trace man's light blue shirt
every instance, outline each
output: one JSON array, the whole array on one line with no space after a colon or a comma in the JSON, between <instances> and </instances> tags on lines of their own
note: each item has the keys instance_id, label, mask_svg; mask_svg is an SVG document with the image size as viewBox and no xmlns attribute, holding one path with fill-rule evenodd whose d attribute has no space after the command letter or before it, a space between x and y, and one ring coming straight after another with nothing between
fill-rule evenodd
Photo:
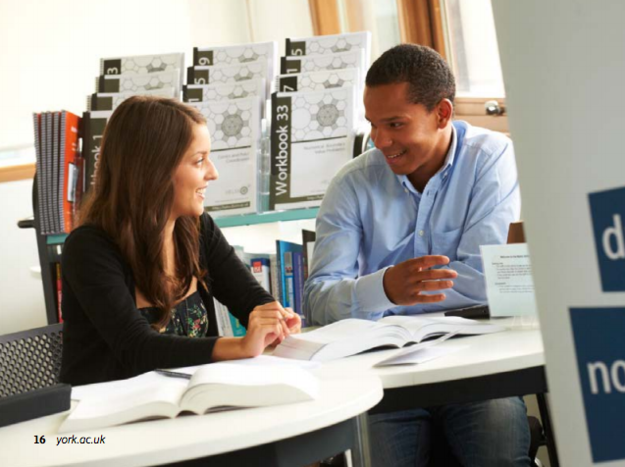
<instances>
[{"instance_id":1,"label":"man's light blue shirt","mask_svg":"<svg viewBox=\"0 0 625 467\"><path fill-rule=\"evenodd\" d=\"M510 222L520 219L520 199L514 153L511 141L503 135L456 121L452 127L452 140L443 166L428 182L422 193L418 193L406 176L394 174L380 151L374 148L346 164L332 181L324 197L316 222L317 237L309 276L304 289L304 310L310 324L326 324L345 318L377 319L390 314L415 314L462 307L486 302L485 283L482 270L480 245L505 243ZM452 289L445 290L446 300L437 303L397 306L387 298L383 286L383 277L387 268L407 260L427 255L447 255L450 259L448 267L458 272Z\"/></svg>"}]
</instances>

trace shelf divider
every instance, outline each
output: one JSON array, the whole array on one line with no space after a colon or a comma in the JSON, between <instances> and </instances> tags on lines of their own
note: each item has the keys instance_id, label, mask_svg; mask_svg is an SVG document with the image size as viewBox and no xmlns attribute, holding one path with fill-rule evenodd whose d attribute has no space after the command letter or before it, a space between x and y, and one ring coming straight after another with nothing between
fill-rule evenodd
<instances>
[{"instance_id":1,"label":"shelf divider","mask_svg":"<svg viewBox=\"0 0 625 467\"><path fill-rule=\"evenodd\" d=\"M318 212L319 208L306 208L291 210L266 212L264 213L222 217L215 218L215 223L221 228L255 225L260 224L284 221L294 221L299 220L314 219ZM67 234L47 235L46 241L48 245L55 245L64 243L65 239L67 238Z\"/></svg>"}]
</instances>

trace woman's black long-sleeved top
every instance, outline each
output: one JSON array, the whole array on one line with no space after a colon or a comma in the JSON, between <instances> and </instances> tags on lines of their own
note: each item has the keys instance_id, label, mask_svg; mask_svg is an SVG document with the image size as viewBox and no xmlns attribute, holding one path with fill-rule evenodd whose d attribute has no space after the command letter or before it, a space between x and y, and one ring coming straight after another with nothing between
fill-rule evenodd
<instances>
[{"instance_id":1,"label":"woman's black long-sleeved top","mask_svg":"<svg viewBox=\"0 0 625 467\"><path fill-rule=\"evenodd\" d=\"M201 228L199 252L201 267L208 272L205 279L209 292L198 281L198 287L208 314L209 322L208 337L196 338L160 334L151 328L146 318L136 309L135 284L132 271L116 244L102 229L92 226L83 226L76 229L69 235L65 243L62 258L62 307L64 320L62 366L60 378L62 382L78 385L128 378L158 368L169 368L210 363L213 349L218 335L212 296L216 297L247 327L249 313L256 307L274 300L258 283L237 256L209 215L205 214L200 217Z\"/></svg>"}]
</instances>

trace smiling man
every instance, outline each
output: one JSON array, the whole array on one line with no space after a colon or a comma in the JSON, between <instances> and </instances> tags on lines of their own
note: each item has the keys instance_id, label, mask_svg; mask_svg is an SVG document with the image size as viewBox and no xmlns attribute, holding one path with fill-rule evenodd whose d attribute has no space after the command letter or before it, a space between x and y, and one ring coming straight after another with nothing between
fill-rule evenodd
<instances>
[{"instance_id":1,"label":"smiling man","mask_svg":"<svg viewBox=\"0 0 625 467\"><path fill-rule=\"evenodd\" d=\"M330 183L317 218L317 237L310 275L305 287L305 311L311 324L326 324L345 318L377 319L393 314L418 314L485 303L486 297L479 245L505 243L509 224L520 217L520 200L512 142L503 135L452 120L455 91L455 80L446 62L432 49L415 45L400 45L385 52L368 71L364 96L365 109L375 147L347 164ZM430 454L431 426L437 425L445 435L455 457L465 466L528 466L529 436L524 404L519 397L379 415L369 417L374 465L427 465Z\"/></svg>"}]
</instances>

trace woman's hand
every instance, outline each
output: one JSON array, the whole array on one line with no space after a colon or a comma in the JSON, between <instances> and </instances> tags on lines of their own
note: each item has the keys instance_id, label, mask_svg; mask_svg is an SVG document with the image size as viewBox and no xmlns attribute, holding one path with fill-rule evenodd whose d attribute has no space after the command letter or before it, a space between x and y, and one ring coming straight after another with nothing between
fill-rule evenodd
<instances>
[{"instance_id":1,"label":"woman's hand","mask_svg":"<svg viewBox=\"0 0 625 467\"><path fill-rule=\"evenodd\" d=\"M291 332L299 332L301 328L301 321L298 315L291 310L283 308L279 302L275 301L255 308L250 315L246 334L241 343L244 353L251 357L260 355L269 344L282 342Z\"/></svg>"},{"instance_id":2,"label":"woman's hand","mask_svg":"<svg viewBox=\"0 0 625 467\"><path fill-rule=\"evenodd\" d=\"M302 324L300 315L296 313L290 308L284 309L292 315L286 318L285 320L289 333L289 334L300 333Z\"/></svg>"},{"instance_id":3,"label":"woman's hand","mask_svg":"<svg viewBox=\"0 0 625 467\"><path fill-rule=\"evenodd\" d=\"M278 301L256 307L250 314L246 335L242 338L224 337L217 340L214 347L212 357L213 361L219 361L249 358L260 355L267 346L280 344L290 333L299 333L301 329L301 318L289 308L283 308Z\"/></svg>"},{"instance_id":4,"label":"woman's hand","mask_svg":"<svg viewBox=\"0 0 625 467\"><path fill-rule=\"evenodd\" d=\"M301 332L301 317L290 308L285 308L286 312L291 314L283 320L287 331L287 335L299 333ZM278 338L270 344L270 347L274 347L280 344L284 339Z\"/></svg>"}]
</instances>

